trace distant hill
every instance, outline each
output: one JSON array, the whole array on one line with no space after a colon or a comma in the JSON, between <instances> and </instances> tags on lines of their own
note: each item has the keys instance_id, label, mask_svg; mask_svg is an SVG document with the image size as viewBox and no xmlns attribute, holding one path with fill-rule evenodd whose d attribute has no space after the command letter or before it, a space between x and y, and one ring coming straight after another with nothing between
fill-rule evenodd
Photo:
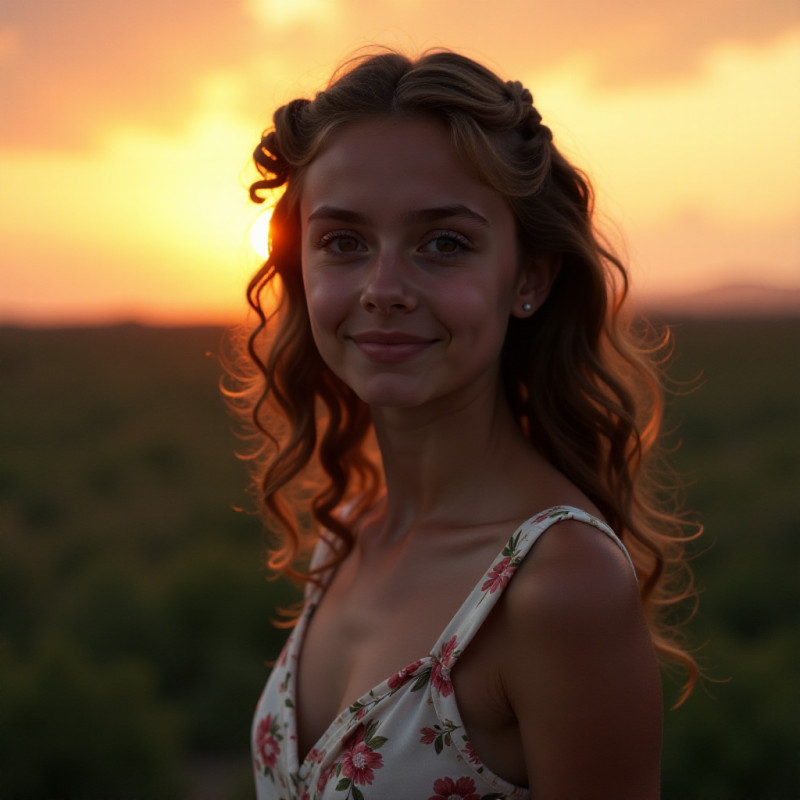
<instances>
[{"instance_id":1,"label":"distant hill","mask_svg":"<svg viewBox=\"0 0 800 800\"><path fill-rule=\"evenodd\" d=\"M649 313L698 317L752 317L775 316L800 316L800 287L784 287L750 284L735 284L722 286L698 292L662 294L634 298L634 302L645 311Z\"/></svg>"}]
</instances>

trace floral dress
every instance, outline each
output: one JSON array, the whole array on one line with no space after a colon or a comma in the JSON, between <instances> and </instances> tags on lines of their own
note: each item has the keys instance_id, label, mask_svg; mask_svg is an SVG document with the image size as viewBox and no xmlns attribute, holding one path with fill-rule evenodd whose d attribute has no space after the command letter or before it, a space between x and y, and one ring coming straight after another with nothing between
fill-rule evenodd
<instances>
[{"instance_id":1,"label":"floral dress","mask_svg":"<svg viewBox=\"0 0 800 800\"><path fill-rule=\"evenodd\" d=\"M607 525L578 509L562 506L549 509L521 524L446 627L429 654L402 668L349 706L331 724L301 763L297 752L295 698L298 659L307 626L325 589L309 584L304 611L271 674L257 707L252 729L252 746L258 800L502 800L528 800L529 789L513 785L487 768L473 749L463 725L450 676L453 668L535 542L553 524L566 519L580 520L599 529L619 545L634 567L623 545Z\"/></svg>"}]
</instances>

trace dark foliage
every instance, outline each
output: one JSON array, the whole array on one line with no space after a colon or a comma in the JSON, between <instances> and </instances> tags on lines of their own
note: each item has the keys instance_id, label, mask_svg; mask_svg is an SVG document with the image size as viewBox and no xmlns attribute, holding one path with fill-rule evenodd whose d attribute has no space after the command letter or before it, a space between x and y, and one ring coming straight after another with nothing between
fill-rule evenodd
<instances>
[{"instance_id":1,"label":"dark foliage","mask_svg":"<svg viewBox=\"0 0 800 800\"><path fill-rule=\"evenodd\" d=\"M125 326L94 330L0 330L0 659L0 798L203 796L198 779L223 764L220 797L249 796L248 730L254 705L284 636L270 625L276 608L295 599L286 586L267 581L263 568L263 536L258 518L246 511L245 472L232 455L237 445L217 385L223 333L220 329L157 329ZM678 321L671 421L680 425L674 462L687 481L687 502L707 526L694 563L702 593L699 612L689 627L708 677L684 706L666 716L664 799L794 797L800 792L797 770L800 646L795 629L800 603L796 577L800 572L800 454L800 374L795 366L800 348L800 320ZM668 702L676 689L666 677Z\"/></svg>"}]
</instances>

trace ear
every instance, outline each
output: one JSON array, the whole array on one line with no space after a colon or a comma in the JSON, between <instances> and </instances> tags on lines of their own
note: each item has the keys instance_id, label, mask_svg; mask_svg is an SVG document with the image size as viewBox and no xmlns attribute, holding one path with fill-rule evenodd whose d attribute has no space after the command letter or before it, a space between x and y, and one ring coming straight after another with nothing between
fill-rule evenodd
<instances>
[{"instance_id":1,"label":"ear","mask_svg":"<svg viewBox=\"0 0 800 800\"><path fill-rule=\"evenodd\" d=\"M520 318L531 317L546 300L560 270L561 266L561 257L557 255L550 256L532 257L526 259L525 263L521 267L517 287L511 312L512 316Z\"/></svg>"}]
</instances>

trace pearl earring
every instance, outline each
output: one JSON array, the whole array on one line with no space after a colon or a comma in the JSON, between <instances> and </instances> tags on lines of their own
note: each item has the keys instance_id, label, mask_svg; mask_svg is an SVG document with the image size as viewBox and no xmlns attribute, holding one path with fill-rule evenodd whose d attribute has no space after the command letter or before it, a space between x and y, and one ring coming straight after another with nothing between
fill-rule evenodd
<instances>
[{"instance_id":1,"label":"pearl earring","mask_svg":"<svg viewBox=\"0 0 800 800\"><path fill-rule=\"evenodd\" d=\"M531 304L526 302L527 303L523 303L522 308L522 310L526 312L530 312L532 310L532 306Z\"/></svg>"}]
</instances>

